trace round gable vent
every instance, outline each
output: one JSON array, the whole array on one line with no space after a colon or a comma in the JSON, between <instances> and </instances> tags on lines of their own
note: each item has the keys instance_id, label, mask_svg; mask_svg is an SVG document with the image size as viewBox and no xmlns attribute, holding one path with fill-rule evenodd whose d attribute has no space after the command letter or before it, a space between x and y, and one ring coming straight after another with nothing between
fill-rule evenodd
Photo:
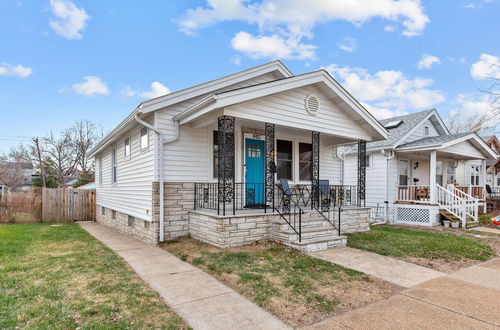
<instances>
[{"instance_id":1,"label":"round gable vent","mask_svg":"<svg viewBox=\"0 0 500 330\"><path fill-rule=\"evenodd\" d=\"M310 115L316 115L319 111L319 101L317 97L313 95L308 95L305 100L305 107L307 111Z\"/></svg>"}]
</instances>

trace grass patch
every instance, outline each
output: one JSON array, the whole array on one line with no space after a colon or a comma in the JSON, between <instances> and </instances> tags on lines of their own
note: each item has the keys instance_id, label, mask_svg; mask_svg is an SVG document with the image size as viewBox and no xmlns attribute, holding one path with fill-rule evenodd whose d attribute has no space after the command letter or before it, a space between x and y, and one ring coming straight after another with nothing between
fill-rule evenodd
<instances>
[{"instance_id":1,"label":"grass patch","mask_svg":"<svg viewBox=\"0 0 500 330\"><path fill-rule=\"evenodd\" d=\"M491 258L494 254L494 250L489 246L478 239L447 233L441 233L429 231L404 228L394 228L382 226L373 226L370 232L352 234L348 235L348 246L377 253L384 255L398 257L413 257L449 261L472 260L485 261Z\"/></svg>"},{"instance_id":2,"label":"grass patch","mask_svg":"<svg viewBox=\"0 0 500 330\"><path fill-rule=\"evenodd\" d=\"M272 243L264 242L244 247L221 249L187 238L183 238L174 243L164 244L163 248L197 266L231 287L292 326L301 326L314 323L330 316L339 314L389 296L397 292L401 288L358 272L338 266L326 261L314 258L293 249Z\"/></svg>"},{"instance_id":3,"label":"grass patch","mask_svg":"<svg viewBox=\"0 0 500 330\"><path fill-rule=\"evenodd\" d=\"M186 329L187 325L145 284L140 280L124 261L73 222L55 225L37 223L39 224L0 224L0 329L29 328L56 329L123 329L127 328Z\"/></svg>"}]
</instances>

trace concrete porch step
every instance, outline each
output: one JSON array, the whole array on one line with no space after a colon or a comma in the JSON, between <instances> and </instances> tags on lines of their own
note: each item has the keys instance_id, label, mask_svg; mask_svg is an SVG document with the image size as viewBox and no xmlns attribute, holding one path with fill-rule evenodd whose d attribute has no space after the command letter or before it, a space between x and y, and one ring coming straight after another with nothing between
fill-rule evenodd
<instances>
[{"instance_id":1,"label":"concrete porch step","mask_svg":"<svg viewBox=\"0 0 500 330\"><path fill-rule=\"evenodd\" d=\"M325 237L304 239L300 242L297 241L293 242L282 242L286 245L304 252L312 252L326 250L332 248L345 247L347 242L347 237L345 236L330 235Z\"/></svg>"},{"instance_id":2,"label":"concrete porch step","mask_svg":"<svg viewBox=\"0 0 500 330\"><path fill-rule=\"evenodd\" d=\"M475 228L475 227L479 227L480 224L479 221L467 221L466 224L466 229Z\"/></svg>"}]
</instances>

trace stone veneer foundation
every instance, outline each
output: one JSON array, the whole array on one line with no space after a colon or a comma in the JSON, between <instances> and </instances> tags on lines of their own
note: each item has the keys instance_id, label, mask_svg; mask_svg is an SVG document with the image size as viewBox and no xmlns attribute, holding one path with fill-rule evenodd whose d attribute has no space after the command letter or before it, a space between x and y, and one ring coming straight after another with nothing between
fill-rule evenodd
<instances>
[{"instance_id":1,"label":"stone veneer foundation","mask_svg":"<svg viewBox=\"0 0 500 330\"><path fill-rule=\"evenodd\" d=\"M105 208L104 207L97 205L96 214L96 221L105 225L113 228L120 232L131 236L146 243L154 245L158 244L159 230L159 226L158 221L147 221L132 217L129 219L129 215L116 211L115 212L115 216L113 219L113 210L109 208ZM104 208L104 213L102 215L103 208Z\"/></svg>"},{"instance_id":2,"label":"stone veneer foundation","mask_svg":"<svg viewBox=\"0 0 500 330\"><path fill-rule=\"evenodd\" d=\"M343 208L341 214L341 226L340 226L342 234L346 233L365 232L370 230L370 207L351 207L347 206Z\"/></svg>"},{"instance_id":3,"label":"stone veneer foundation","mask_svg":"<svg viewBox=\"0 0 500 330\"><path fill-rule=\"evenodd\" d=\"M274 240L273 226L281 217L275 213L269 213L247 214L220 216L208 211L200 210L194 210L194 183L164 183L164 236L166 241L183 236L190 236L201 241L220 247L231 247L245 245L260 240ZM152 189L152 221L150 222L135 218L129 223L129 215L116 211L116 218L112 219L112 209L104 208L104 214L102 214L102 207L97 204L97 221L133 237L150 244L157 245L159 240L159 182L153 182ZM341 216L341 233L348 233L361 232L370 230L369 224L370 208L344 207Z\"/></svg>"}]
</instances>

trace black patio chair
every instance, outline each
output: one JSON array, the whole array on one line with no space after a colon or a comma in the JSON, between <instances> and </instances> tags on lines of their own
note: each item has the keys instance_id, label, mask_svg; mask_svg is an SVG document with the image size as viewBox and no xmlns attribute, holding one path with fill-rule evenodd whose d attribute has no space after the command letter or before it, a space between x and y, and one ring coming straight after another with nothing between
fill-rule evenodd
<instances>
[{"instance_id":1,"label":"black patio chair","mask_svg":"<svg viewBox=\"0 0 500 330\"><path fill-rule=\"evenodd\" d=\"M485 185L486 191L489 195L491 197L493 193L493 192L490 185L488 184Z\"/></svg>"}]
</instances>

